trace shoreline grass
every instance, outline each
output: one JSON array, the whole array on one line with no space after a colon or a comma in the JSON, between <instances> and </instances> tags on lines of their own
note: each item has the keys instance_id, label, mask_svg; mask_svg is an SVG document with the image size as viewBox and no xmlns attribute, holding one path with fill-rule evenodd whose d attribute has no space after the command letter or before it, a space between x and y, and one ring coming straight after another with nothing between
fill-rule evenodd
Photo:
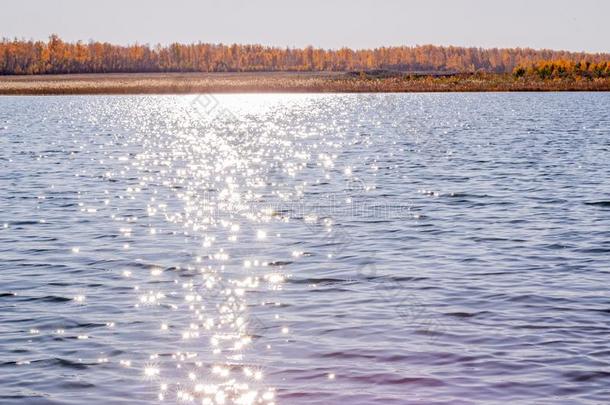
<instances>
[{"instance_id":1,"label":"shoreline grass","mask_svg":"<svg viewBox=\"0 0 610 405\"><path fill-rule=\"evenodd\" d=\"M444 76L404 74L380 77L364 73L358 74L315 72L262 72L258 73L127 73L0 76L0 95L54 95L121 94L178 94L201 93L261 93L268 92L319 93L421 92L501 92L594 91L610 91L610 78L583 79L567 78L551 78L547 79L518 77L508 74L495 74L485 73Z\"/></svg>"}]
</instances>

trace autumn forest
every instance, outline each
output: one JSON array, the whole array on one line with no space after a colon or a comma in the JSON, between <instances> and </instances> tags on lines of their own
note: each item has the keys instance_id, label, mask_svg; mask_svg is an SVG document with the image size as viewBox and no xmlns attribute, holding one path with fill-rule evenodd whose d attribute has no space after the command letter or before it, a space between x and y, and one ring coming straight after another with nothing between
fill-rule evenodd
<instances>
[{"instance_id":1,"label":"autumn forest","mask_svg":"<svg viewBox=\"0 0 610 405\"><path fill-rule=\"evenodd\" d=\"M331 50L309 47L300 49L271 47L259 45L229 45L204 43L160 45L154 46L136 44L127 46L98 42L65 42L56 35L52 35L47 42L3 39L0 43L0 74L14 75L84 73L172 72L216 72L317 71L326 72L388 69L412 72L466 72L513 73L523 76L529 73L549 75L560 74L576 69L603 77L610 74L610 54L592 54L561 51L516 48L506 49L490 49L434 46L428 45L410 47L406 46L356 50L346 48ZM547 61L561 61L549 66Z\"/></svg>"}]
</instances>

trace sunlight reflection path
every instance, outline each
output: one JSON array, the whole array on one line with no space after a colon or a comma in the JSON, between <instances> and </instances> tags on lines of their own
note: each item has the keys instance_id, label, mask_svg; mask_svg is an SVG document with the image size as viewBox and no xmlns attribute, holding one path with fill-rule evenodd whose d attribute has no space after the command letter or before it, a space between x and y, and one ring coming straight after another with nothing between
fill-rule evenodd
<instances>
[{"instance_id":1,"label":"sunlight reflection path","mask_svg":"<svg viewBox=\"0 0 610 405\"><path fill-rule=\"evenodd\" d=\"M206 105L201 112L197 103L187 105L176 119L185 121L181 132L173 134L149 133L133 140L141 145L142 151L130 163L129 169L135 169L142 187L149 190L147 212L150 217L161 216L174 227L181 227L184 235L200 239L201 250L193 253L193 261L180 269L194 275L186 280L175 280L175 290L168 293L156 291L141 292L140 305L155 305L171 297L170 310L190 313L190 324L173 326L170 314L160 328L171 331L178 327L185 348L194 347L199 350L180 349L172 355L168 370L168 362L153 356L144 369L144 376L159 383L159 398L202 403L274 403L275 389L265 386L263 368L248 361L248 348L254 336L269 327L248 313L248 291L279 289L284 280L284 274L266 270L273 257L265 258L266 250L257 251L253 257L245 257L245 246L264 246L281 235L268 235L264 228L269 222L289 221L289 216L280 214L275 208L301 199L307 183L297 181L298 174L316 158L316 165L327 171L333 168L333 151L342 147L339 133L332 139L319 138L319 142L312 142L309 138L320 133L311 129L302 133L289 133L276 122L287 119L284 104L296 103L290 97L272 98L261 96L255 105L230 105L240 98L229 99L221 112ZM281 325L280 333L289 333L289 328Z\"/></svg>"}]
</instances>

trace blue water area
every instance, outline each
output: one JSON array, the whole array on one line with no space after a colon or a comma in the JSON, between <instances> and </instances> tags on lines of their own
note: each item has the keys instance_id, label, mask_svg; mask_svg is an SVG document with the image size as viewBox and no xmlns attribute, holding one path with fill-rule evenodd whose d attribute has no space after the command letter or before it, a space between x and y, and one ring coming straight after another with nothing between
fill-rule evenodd
<instances>
[{"instance_id":1,"label":"blue water area","mask_svg":"<svg viewBox=\"0 0 610 405\"><path fill-rule=\"evenodd\" d=\"M0 97L0 404L149 404L153 403L240 404L452 404L537 403L603 404L610 396L610 99L609 93L380 94Z\"/></svg>"}]
</instances>

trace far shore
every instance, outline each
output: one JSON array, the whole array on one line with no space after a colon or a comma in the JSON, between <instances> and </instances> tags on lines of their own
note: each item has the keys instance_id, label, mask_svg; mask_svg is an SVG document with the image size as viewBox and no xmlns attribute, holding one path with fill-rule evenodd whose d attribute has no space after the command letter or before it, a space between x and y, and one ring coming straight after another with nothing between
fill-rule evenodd
<instances>
[{"instance_id":1,"label":"far shore","mask_svg":"<svg viewBox=\"0 0 610 405\"><path fill-rule=\"evenodd\" d=\"M610 91L610 79L575 80L571 79L560 79L534 80L514 77L507 74L464 74L444 75L408 74L380 75L364 73L316 72L256 72L252 73L130 73L0 76L0 95L53 95L106 94L177 94L200 93L261 93L268 92L313 93L416 92L492 92L529 91Z\"/></svg>"}]
</instances>

